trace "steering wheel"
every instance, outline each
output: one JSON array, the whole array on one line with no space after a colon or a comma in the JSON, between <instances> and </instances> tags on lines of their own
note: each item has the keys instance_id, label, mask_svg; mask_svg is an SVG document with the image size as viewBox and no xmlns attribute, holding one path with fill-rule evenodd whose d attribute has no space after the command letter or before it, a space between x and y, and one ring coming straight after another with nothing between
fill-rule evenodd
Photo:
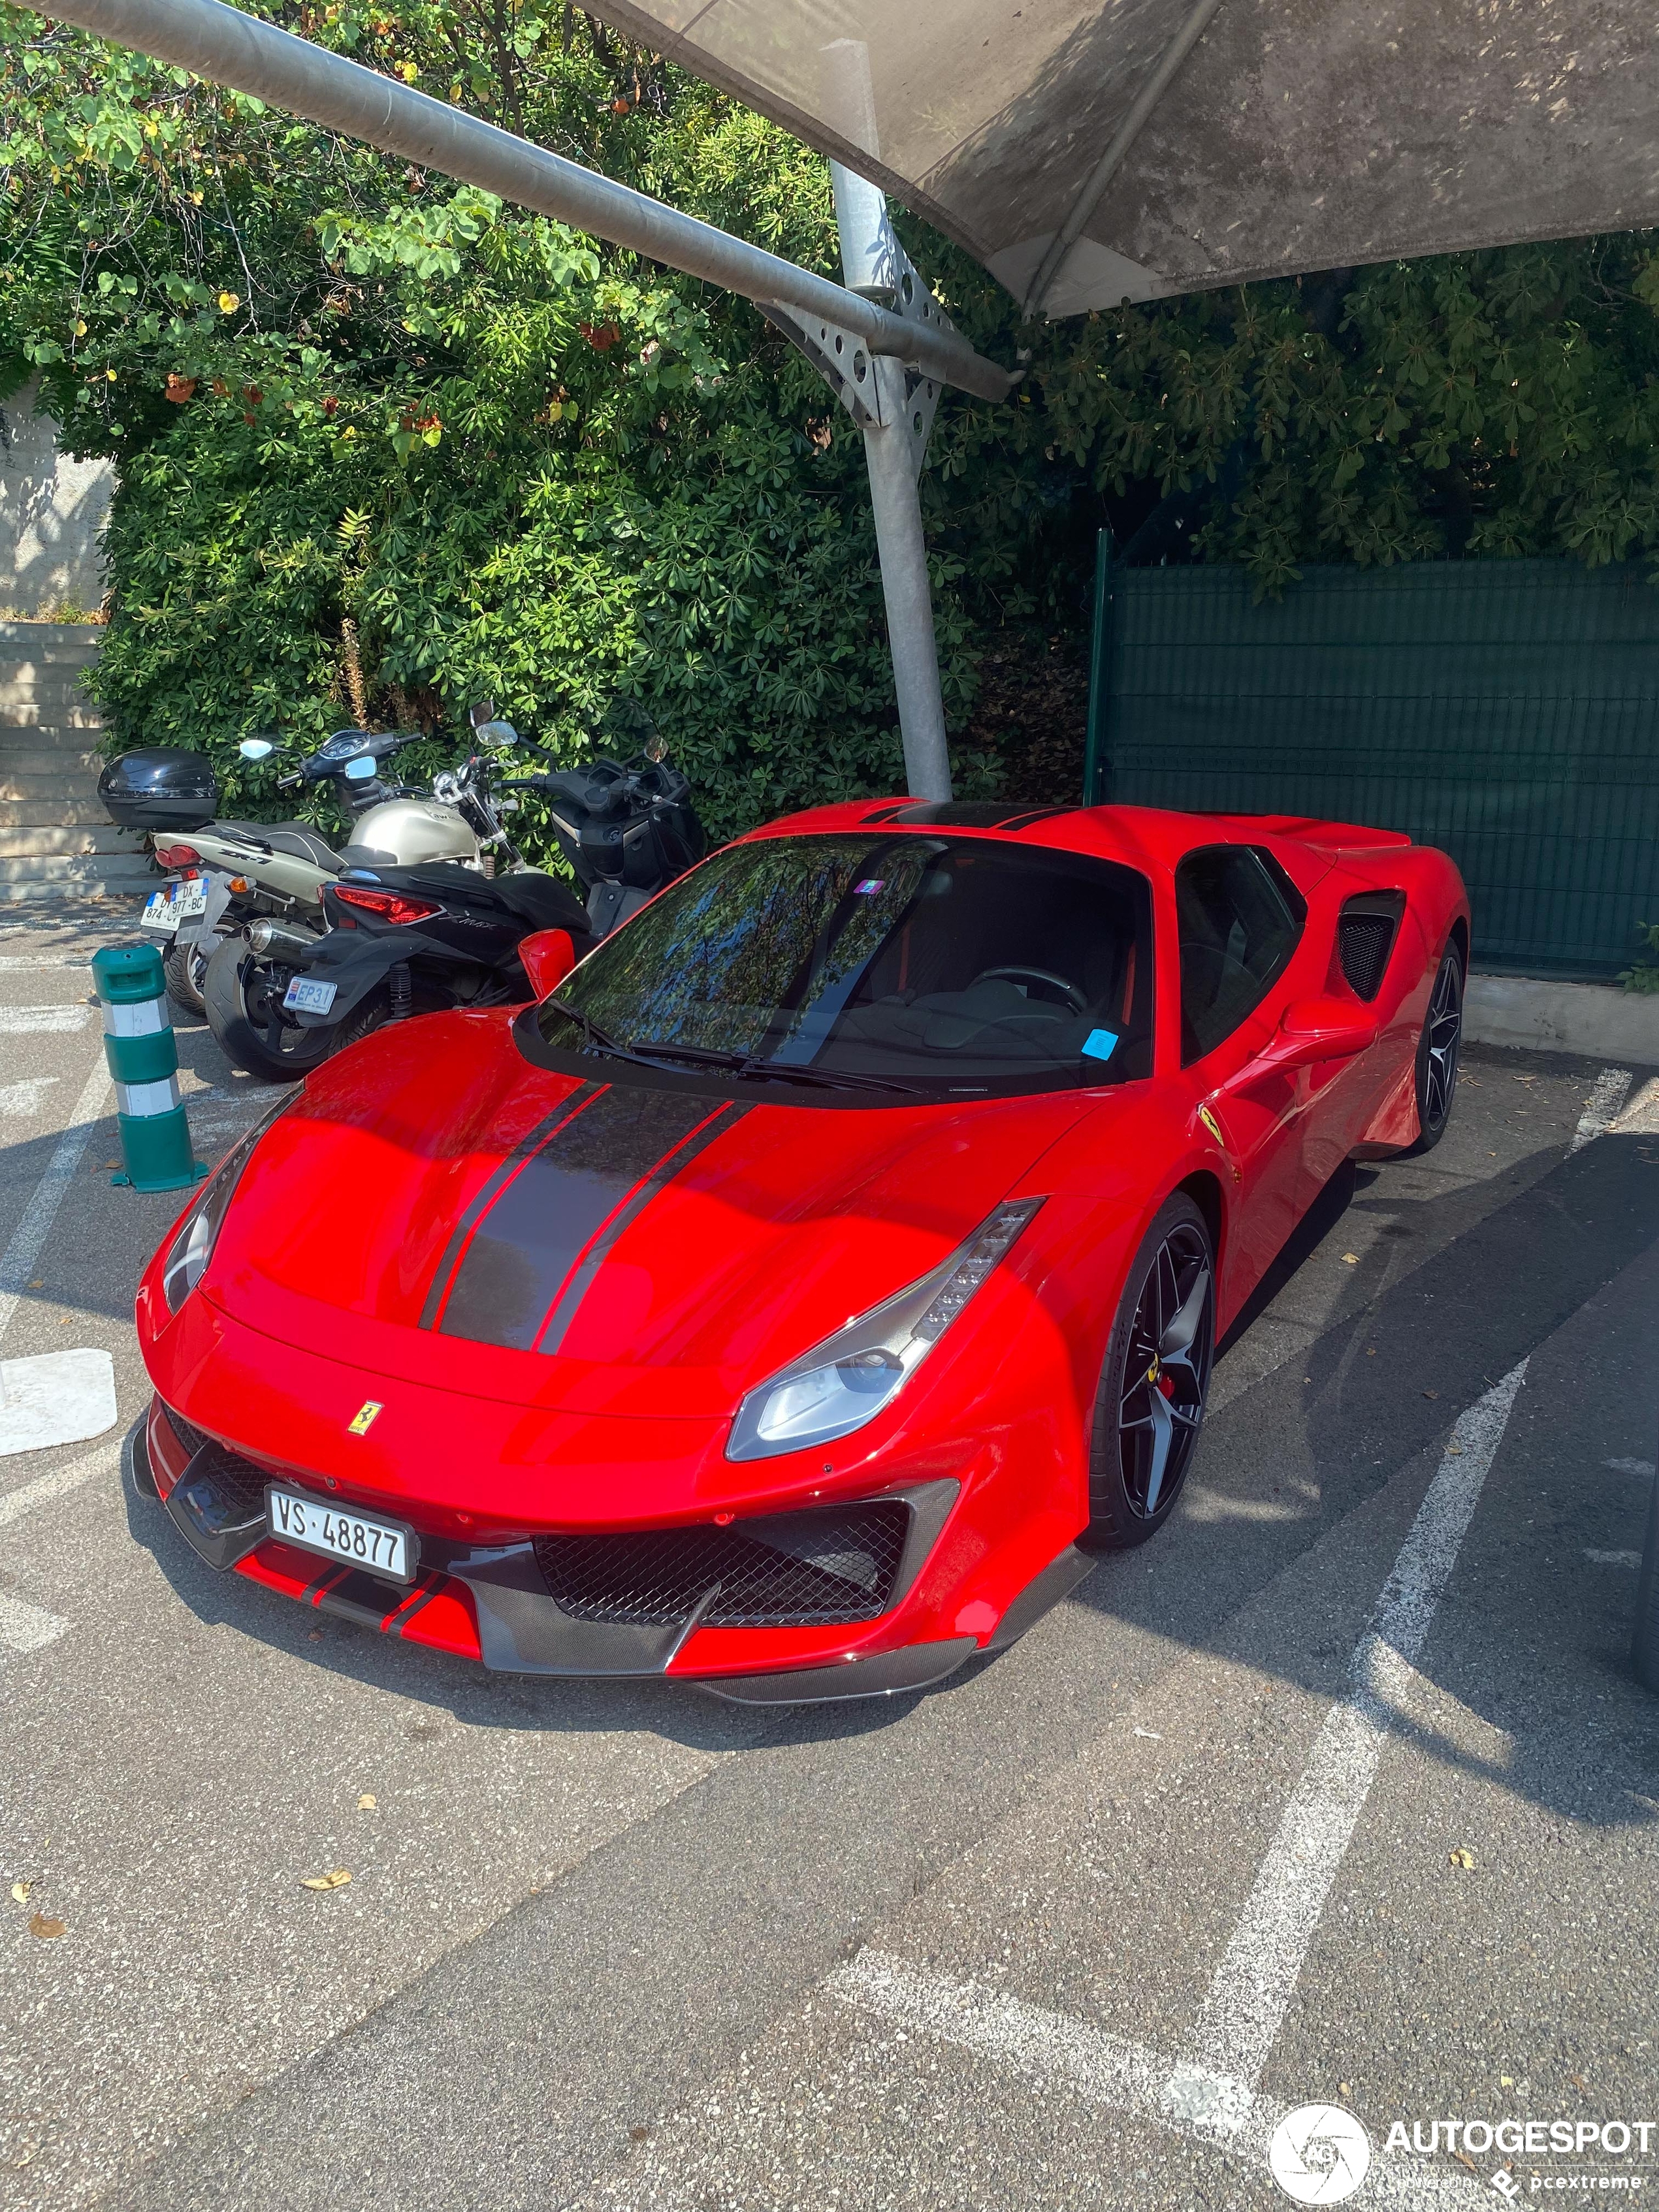
<instances>
[{"instance_id":1,"label":"steering wheel","mask_svg":"<svg viewBox=\"0 0 1659 2212\"><path fill-rule=\"evenodd\" d=\"M988 968L976 976L971 988L994 980L1025 980L1042 983L1060 993L1073 1012L1081 1016L1087 1012L1089 1003L1085 994L1074 983L1049 971L1019 964Z\"/></svg>"}]
</instances>

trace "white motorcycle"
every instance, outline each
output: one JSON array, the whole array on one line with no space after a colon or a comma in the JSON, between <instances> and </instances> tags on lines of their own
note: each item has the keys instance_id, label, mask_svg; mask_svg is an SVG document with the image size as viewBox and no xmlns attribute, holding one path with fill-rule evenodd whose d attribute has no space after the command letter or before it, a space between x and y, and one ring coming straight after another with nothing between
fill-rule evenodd
<instances>
[{"instance_id":1,"label":"white motorcycle","mask_svg":"<svg viewBox=\"0 0 1659 2212\"><path fill-rule=\"evenodd\" d=\"M459 773L440 773L428 791L386 777L382 766L422 733L337 731L294 773L278 780L278 790L332 781L350 819L348 842L337 852L313 826L301 821L271 823L220 819L216 782L204 755L180 749L149 747L122 756L104 771L99 792L112 820L150 833L155 862L173 878L149 896L142 926L165 940L164 963L170 991L179 1004L205 1016L233 1060L273 1080L302 1073L308 1043L263 1001L257 955L282 944L309 952L326 931L321 888L346 868L447 860L489 874L493 848L520 860L489 802L487 766L475 755ZM512 744L517 735L484 701L470 712L475 744ZM239 749L251 763L267 760L276 749L270 738L249 738Z\"/></svg>"}]
</instances>

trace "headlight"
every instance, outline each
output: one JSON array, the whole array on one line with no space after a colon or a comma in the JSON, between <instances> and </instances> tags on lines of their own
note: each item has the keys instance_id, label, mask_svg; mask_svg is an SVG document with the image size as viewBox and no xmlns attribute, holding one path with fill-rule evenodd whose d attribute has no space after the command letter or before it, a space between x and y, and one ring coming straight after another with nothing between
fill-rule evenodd
<instances>
[{"instance_id":1,"label":"headlight","mask_svg":"<svg viewBox=\"0 0 1659 2212\"><path fill-rule=\"evenodd\" d=\"M861 1427L893 1399L1044 1202L1039 1198L1006 1203L995 1210L972 1238L932 1273L858 1319L748 1395L738 1408L726 1449L730 1461L757 1459L831 1441Z\"/></svg>"},{"instance_id":2,"label":"headlight","mask_svg":"<svg viewBox=\"0 0 1659 2212\"><path fill-rule=\"evenodd\" d=\"M185 1218L167 1250L162 1269L162 1292L170 1315L175 1314L204 1273L218 1234L241 1175L258 1143L279 1115L293 1103L293 1097L286 1097L244 1137L208 1178L190 1214Z\"/></svg>"}]
</instances>

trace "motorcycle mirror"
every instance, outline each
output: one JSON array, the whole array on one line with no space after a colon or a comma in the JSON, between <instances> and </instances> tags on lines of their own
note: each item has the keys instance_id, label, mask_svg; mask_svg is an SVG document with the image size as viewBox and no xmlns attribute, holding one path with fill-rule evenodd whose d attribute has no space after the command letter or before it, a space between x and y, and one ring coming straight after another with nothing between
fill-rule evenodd
<instances>
[{"instance_id":1,"label":"motorcycle mirror","mask_svg":"<svg viewBox=\"0 0 1659 2212\"><path fill-rule=\"evenodd\" d=\"M502 747L509 747L518 744L518 732L509 722L493 719L475 726L475 735L479 742Z\"/></svg>"},{"instance_id":2,"label":"motorcycle mirror","mask_svg":"<svg viewBox=\"0 0 1659 2212\"><path fill-rule=\"evenodd\" d=\"M469 711L469 721L475 731L481 729L483 726L493 721L495 718L495 707L493 700L486 698L475 702Z\"/></svg>"},{"instance_id":3,"label":"motorcycle mirror","mask_svg":"<svg viewBox=\"0 0 1659 2212\"><path fill-rule=\"evenodd\" d=\"M666 757L668 749L666 743L659 732L653 731L646 741L643 749L646 758L653 764L660 763Z\"/></svg>"},{"instance_id":4,"label":"motorcycle mirror","mask_svg":"<svg viewBox=\"0 0 1659 2212\"><path fill-rule=\"evenodd\" d=\"M270 757L276 749L271 740L259 738L249 738L242 740L239 747L240 756L250 761L261 761Z\"/></svg>"},{"instance_id":5,"label":"motorcycle mirror","mask_svg":"<svg viewBox=\"0 0 1659 2212\"><path fill-rule=\"evenodd\" d=\"M568 930L549 929L531 933L519 942L518 955L534 996L538 1001L557 988L576 965L574 941Z\"/></svg>"},{"instance_id":6,"label":"motorcycle mirror","mask_svg":"<svg viewBox=\"0 0 1659 2212\"><path fill-rule=\"evenodd\" d=\"M375 775L377 764L372 755L361 754L347 761L343 769L343 775L348 780L361 781L371 778Z\"/></svg>"}]
</instances>

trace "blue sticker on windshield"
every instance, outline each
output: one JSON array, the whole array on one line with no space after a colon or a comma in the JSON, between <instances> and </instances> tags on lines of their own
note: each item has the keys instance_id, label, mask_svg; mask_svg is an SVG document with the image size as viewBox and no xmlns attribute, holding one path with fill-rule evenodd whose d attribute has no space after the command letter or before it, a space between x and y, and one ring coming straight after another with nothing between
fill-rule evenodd
<instances>
[{"instance_id":1,"label":"blue sticker on windshield","mask_svg":"<svg viewBox=\"0 0 1659 2212\"><path fill-rule=\"evenodd\" d=\"M1103 1060L1109 1059L1119 1040L1118 1034L1102 1029L1097 1029L1091 1032L1083 1043L1081 1049L1083 1054Z\"/></svg>"},{"instance_id":2,"label":"blue sticker on windshield","mask_svg":"<svg viewBox=\"0 0 1659 2212\"><path fill-rule=\"evenodd\" d=\"M861 881L854 887L855 895L870 895L878 893L884 888L884 879L878 879L872 878Z\"/></svg>"}]
</instances>

